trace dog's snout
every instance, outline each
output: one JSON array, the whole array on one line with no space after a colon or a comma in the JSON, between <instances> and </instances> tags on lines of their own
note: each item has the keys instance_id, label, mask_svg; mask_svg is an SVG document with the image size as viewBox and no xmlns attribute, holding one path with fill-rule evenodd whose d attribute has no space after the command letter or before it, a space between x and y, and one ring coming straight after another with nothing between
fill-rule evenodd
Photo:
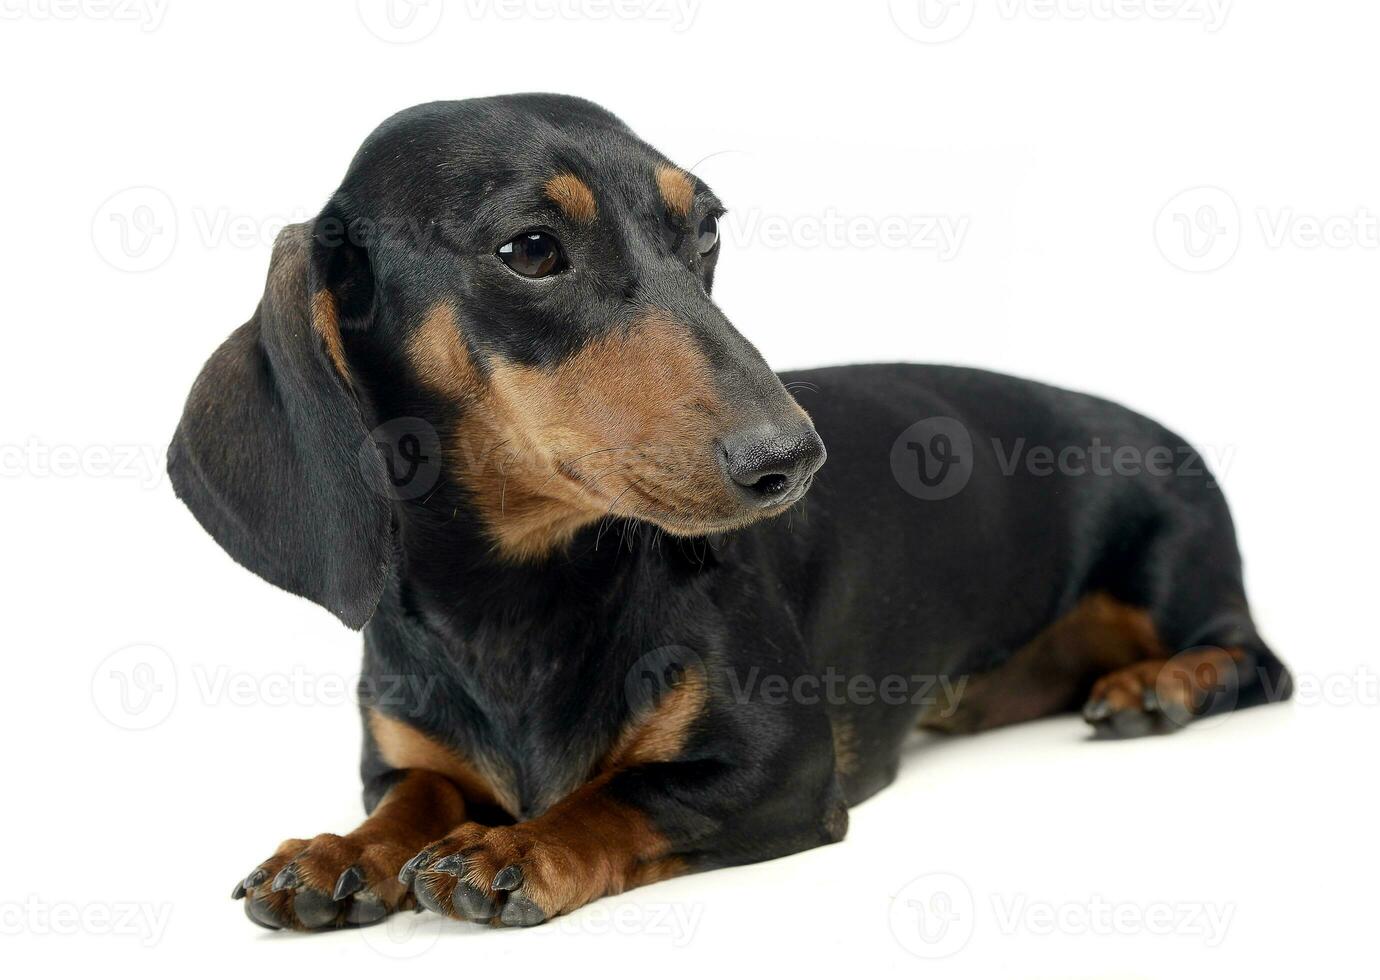
<instances>
[{"instance_id":1,"label":"dog's snout","mask_svg":"<svg viewBox=\"0 0 1380 980\"><path fill-rule=\"evenodd\" d=\"M740 432L720 442L720 452L726 474L750 505L766 507L797 499L826 458L824 443L809 425L785 430L774 426L760 426Z\"/></svg>"}]
</instances>

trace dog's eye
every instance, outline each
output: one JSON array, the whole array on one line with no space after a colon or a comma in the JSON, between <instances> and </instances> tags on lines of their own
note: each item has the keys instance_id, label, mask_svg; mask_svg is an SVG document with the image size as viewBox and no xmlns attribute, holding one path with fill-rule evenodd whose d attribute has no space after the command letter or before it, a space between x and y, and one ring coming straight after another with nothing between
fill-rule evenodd
<instances>
[{"instance_id":1,"label":"dog's eye","mask_svg":"<svg viewBox=\"0 0 1380 980\"><path fill-rule=\"evenodd\" d=\"M543 278L564 270L568 263L559 241L552 236L541 232L532 232L523 234L499 247L497 254L508 267L520 275L530 278Z\"/></svg>"},{"instance_id":2,"label":"dog's eye","mask_svg":"<svg viewBox=\"0 0 1380 980\"><path fill-rule=\"evenodd\" d=\"M700 223L697 233L697 248L700 255L705 255L714 249L719 240L719 224L717 216L709 215Z\"/></svg>"}]
</instances>

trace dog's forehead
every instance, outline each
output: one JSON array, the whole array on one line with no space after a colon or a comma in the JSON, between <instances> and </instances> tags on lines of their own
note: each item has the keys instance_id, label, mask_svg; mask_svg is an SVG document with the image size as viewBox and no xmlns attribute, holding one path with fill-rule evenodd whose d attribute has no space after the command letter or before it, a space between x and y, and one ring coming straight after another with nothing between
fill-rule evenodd
<instances>
[{"instance_id":1,"label":"dog's forehead","mask_svg":"<svg viewBox=\"0 0 1380 980\"><path fill-rule=\"evenodd\" d=\"M576 218L599 207L612 208L659 209L664 206L686 215L700 187L696 179L630 132L624 130L596 132L562 129L529 133L525 139L498 144L499 154L486 153L462 167L456 178L462 186L473 186L476 177L485 180L490 190L508 190L553 201Z\"/></svg>"},{"instance_id":2,"label":"dog's forehead","mask_svg":"<svg viewBox=\"0 0 1380 980\"><path fill-rule=\"evenodd\" d=\"M540 170L539 183L542 195L560 207L570 217L579 220L583 212L604 209L627 210L652 216L668 210L682 217L688 216L693 206L699 187L695 178L659 155L651 152L619 155L603 152L580 157L570 154L559 154Z\"/></svg>"},{"instance_id":3,"label":"dog's forehead","mask_svg":"<svg viewBox=\"0 0 1380 980\"><path fill-rule=\"evenodd\" d=\"M410 229L443 223L454 242L471 245L552 220L640 235L669 216L688 221L701 201L718 202L702 182L668 160L615 117L589 102L558 96L521 96L424 105L407 110L380 126L361 147L341 188L341 198L350 203L349 211Z\"/></svg>"}]
</instances>

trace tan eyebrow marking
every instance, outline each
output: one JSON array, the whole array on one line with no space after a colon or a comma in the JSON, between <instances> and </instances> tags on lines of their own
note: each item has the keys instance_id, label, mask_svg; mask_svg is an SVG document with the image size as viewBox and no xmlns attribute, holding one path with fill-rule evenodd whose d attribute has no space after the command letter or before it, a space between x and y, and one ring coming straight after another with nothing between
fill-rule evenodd
<instances>
[{"instance_id":1,"label":"tan eyebrow marking","mask_svg":"<svg viewBox=\"0 0 1380 980\"><path fill-rule=\"evenodd\" d=\"M572 173L561 173L547 181L544 187L546 195L570 219L584 223L593 222L597 216L597 206L593 193L586 183Z\"/></svg>"},{"instance_id":2,"label":"tan eyebrow marking","mask_svg":"<svg viewBox=\"0 0 1380 980\"><path fill-rule=\"evenodd\" d=\"M660 165L656 172L656 181L662 197L669 208L680 217L688 217L692 207L695 193L694 184L688 174L678 168L667 165Z\"/></svg>"}]
</instances>

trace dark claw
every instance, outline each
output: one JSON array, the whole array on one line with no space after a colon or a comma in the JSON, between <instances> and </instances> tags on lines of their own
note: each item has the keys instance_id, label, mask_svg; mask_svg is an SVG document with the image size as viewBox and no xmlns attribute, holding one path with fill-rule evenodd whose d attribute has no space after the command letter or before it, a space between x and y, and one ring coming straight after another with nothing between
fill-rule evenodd
<instances>
[{"instance_id":1,"label":"dark claw","mask_svg":"<svg viewBox=\"0 0 1380 980\"><path fill-rule=\"evenodd\" d=\"M445 857L436 862L429 870L433 871L453 874L458 875L463 872L466 863L465 859L462 855L457 853Z\"/></svg>"},{"instance_id":2,"label":"dark claw","mask_svg":"<svg viewBox=\"0 0 1380 980\"><path fill-rule=\"evenodd\" d=\"M295 887L301 882L299 872L295 864L289 863L274 877L269 891L276 892Z\"/></svg>"},{"instance_id":3,"label":"dark claw","mask_svg":"<svg viewBox=\"0 0 1380 980\"><path fill-rule=\"evenodd\" d=\"M461 881L456 886L451 900L456 912L466 919L487 921L497 914L497 906L489 897L468 883Z\"/></svg>"},{"instance_id":4,"label":"dark claw","mask_svg":"<svg viewBox=\"0 0 1380 980\"><path fill-rule=\"evenodd\" d=\"M1110 717L1113 712L1111 704L1105 699L1100 699L1096 701L1091 701L1086 704L1083 711L1084 719L1091 723L1102 721Z\"/></svg>"},{"instance_id":5,"label":"dark claw","mask_svg":"<svg viewBox=\"0 0 1380 980\"><path fill-rule=\"evenodd\" d=\"M430 860L431 854L430 850L423 850L407 862L399 872L399 879L402 883L410 885L421 867Z\"/></svg>"},{"instance_id":6,"label":"dark claw","mask_svg":"<svg viewBox=\"0 0 1380 980\"><path fill-rule=\"evenodd\" d=\"M521 868L516 865L509 865L500 870L492 882L492 888L496 891L513 891L520 887L524 880Z\"/></svg>"},{"instance_id":7,"label":"dark claw","mask_svg":"<svg viewBox=\"0 0 1380 980\"><path fill-rule=\"evenodd\" d=\"M232 899L237 900L242 899L246 894L246 888L244 882L242 881L236 884L232 893Z\"/></svg>"},{"instance_id":8,"label":"dark claw","mask_svg":"<svg viewBox=\"0 0 1380 980\"><path fill-rule=\"evenodd\" d=\"M246 889L255 888L264 882L268 877L268 873L265 868L259 867L246 877L242 883Z\"/></svg>"},{"instance_id":9,"label":"dark claw","mask_svg":"<svg viewBox=\"0 0 1380 980\"><path fill-rule=\"evenodd\" d=\"M537 925L545 921L546 917L544 912L532 901L524 896L512 895L505 905L501 914L501 921L506 925L510 926L525 927Z\"/></svg>"},{"instance_id":10,"label":"dark claw","mask_svg":"<svg viewBox=\"0 0 1380 980\"><path fill-rule=\"evenodd\" d=\"M336 903L322 892L312 889L305 889L297 893L294 899L294 911L301 924L310 929L320 928L335 923L339 909Z\"/></svg>"},{"instance_id":11,"label":"dark claw","mask_svg":"<svg viewBox=\"0 0 1380 980\"><path fill-rule=\"evenodd\" d=\"M365 878L360 868L352 865L341 874L335 886L332 896L333 900L339 901L353 894L361 889L365 883Z\"/></svg>"}]
</instances>

